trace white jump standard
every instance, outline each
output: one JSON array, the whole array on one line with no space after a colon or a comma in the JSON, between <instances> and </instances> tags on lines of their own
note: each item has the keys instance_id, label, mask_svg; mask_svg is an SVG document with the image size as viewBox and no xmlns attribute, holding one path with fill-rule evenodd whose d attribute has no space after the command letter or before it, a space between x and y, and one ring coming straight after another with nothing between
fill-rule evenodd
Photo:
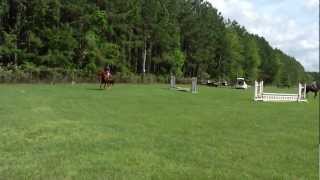
<instances>
[{"instance_id":1,"label":"white jump standard","mask_svg":"<svg viewBox=\"0 0 320 180\"><path fill-rule=\"evenodd\" d=\"M176 81L175 76L171 76L170 83L170 87L171 89L175 89L176 87Z\"/></svg>"},{"instance_id":2,"label":"white jump standard","mask_svg":"<svg viewBox=\"0 0 320 180\"><path fill-rule=\"evenodd\" d=\"M263 81L257 82L256 80L255 83L255 95L254 100L256 101L275 102L307 102L306 95L306 84L302 85L303 84L299 83L298 93L296 94L278 93L267 93L263 92L264 90L263 85Z\"/></svg>"},{"instance_id":3,"label":"white jump standard","mask_svg":"<svg viewBox=\"0 0 320 180\"><path fill-rule=\"evenodd\" d=\"M193 93L197 93L198 91L197 82L197 78L195 77L192 78L191 92Z\"/></svg>"},{"instance_id":4,"label":"white jump standard","mask_svg":"<svg viewBox=\"0 0 320 180\"><path fill-rule=\"evenodd\" d=\"M176 80L175 76L171 76L170 85L170 89L174 89L178 91L182 91L189 92L191 91L191 93L197 93L198 91L197 82L197 78L195 77L192 78L192 81L191 88L187 88L179 87L176 86Z\"/></svg>"}]
</instances>

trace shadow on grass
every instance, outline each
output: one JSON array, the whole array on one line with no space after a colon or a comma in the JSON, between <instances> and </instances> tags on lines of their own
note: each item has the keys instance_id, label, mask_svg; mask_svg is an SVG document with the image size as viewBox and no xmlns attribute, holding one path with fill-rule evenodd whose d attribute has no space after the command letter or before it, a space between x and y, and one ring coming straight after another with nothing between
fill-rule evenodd
<instances>
[{"instance_id":1,"label":"shadow on grass","mask_svg":"<svg viewBox=\"0 0 320 180\"><path fill-rule=\"evenodd\" d=\"M162 87L164 88L160 88L164 90L176 91L177 92L189 93L192 91L190 89L186 88L179 87L175 88L166 88Z\"/></svg>"},{"instance_id":2,"label":"shadow on grass","mask_svg":"<svg viewBox=\"0 0 320 180\"><path fill-rule=\"evenodd\" d=\"M87 90L94 91L102 91L107 89L99 88L87 88Z\"/></svg>"}]
</instances>

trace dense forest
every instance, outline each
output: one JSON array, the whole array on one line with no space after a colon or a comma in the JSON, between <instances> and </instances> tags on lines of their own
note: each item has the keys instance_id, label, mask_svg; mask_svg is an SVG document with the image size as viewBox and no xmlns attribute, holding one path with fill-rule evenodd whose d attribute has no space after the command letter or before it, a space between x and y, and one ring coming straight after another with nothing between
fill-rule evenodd
<instances>
[{"instance_id":1,"label":"dense forest","mask_svg":"<svg viewBox=\"0 0 320 180\"><path fill-rule=\"evenodd\" d=\"M0 73L11 72L36 72L40 69L57 69L69 70L72 72L79 71L89 74L94 74L105 65L110 65L114 74L124 76L137 76L142 77L152 75L156 77L167 77L171 74L181 77L189 77L196 76L202 79L233 80L237 77L245 77L250 83L256 79L262 79L267 83L286 86L295 84L299 81L310 81L313 77L307 74L300 63L280 50L272 48L265 38L250 33L242 26L236 22L226 19L208 2L201 0L0 0Z\"/></svg>"}]
</instances>

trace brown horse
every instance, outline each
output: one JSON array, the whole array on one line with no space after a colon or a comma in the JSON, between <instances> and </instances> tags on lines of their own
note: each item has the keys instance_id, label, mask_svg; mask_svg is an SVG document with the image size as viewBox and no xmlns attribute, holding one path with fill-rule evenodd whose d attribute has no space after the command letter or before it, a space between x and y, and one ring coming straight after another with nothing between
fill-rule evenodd
<instances>
[{"instance_id":1,"label":"brown horse","mask_svg":"<svg viewBox=\"0 0 320 180\"><path fill-rule=\"evenodd\" d=\"M105 85L103 86L105 90L106 86L109 88L111 88L111 87L114 83L114 79L113 81L112 76L111 74L104 71L100 71L102 72L99 72L100 85L100 89L102 89L102 85Z\"/></svg>"}]
</instances>

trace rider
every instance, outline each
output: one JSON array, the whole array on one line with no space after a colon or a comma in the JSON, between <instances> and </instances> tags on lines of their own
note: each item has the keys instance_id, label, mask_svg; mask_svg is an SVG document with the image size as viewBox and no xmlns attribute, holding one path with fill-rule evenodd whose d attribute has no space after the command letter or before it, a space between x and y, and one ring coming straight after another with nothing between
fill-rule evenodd
<instances>
[{"instance_id":1,"label":"rider","mask_svg":"<svg viewBox=\"0 0 320 180\"><path fill-rule=\"evenodd\" d=\"M317 82L315 81L313 81L311 85L313 88L317 88Z\"/></svg>"},{"instance_id":2,"label":"rider","mask_svg":"<svg viewBox=\"0 0 320 180\"><path fill-rule=\"evenodd\" d=\"M104 73L108 79L112 77L112 76L109 66L106 66L104 69Z\"/></svg>"}]
</instances>

